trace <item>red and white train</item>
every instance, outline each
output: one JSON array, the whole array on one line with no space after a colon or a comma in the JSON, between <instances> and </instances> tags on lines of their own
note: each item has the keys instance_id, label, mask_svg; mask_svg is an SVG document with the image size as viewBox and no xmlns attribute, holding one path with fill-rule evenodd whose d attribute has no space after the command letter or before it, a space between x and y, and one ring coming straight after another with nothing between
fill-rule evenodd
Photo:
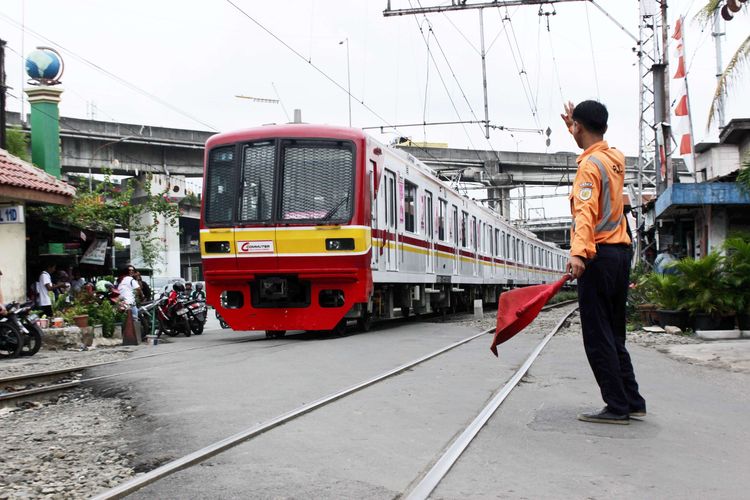
<instances>
[{"instance_id":1,"label":"red and white train","mask_svg":"<svg viewBox=\"0 0 750 500\"><path fill-rule=\"evenodd\" d=\"M234 330L265 330L272 336L288 330L334 330L344 328L349 320L355 320L366 330L371 321L443 310L478 299L495 303L502 287L552 282L564 272L566 252L507 222L496 213L463 196L437 177L436 173L407 152L383 145L357 129L299 124L269 126L215 135L206 144L201 233L201 248L208 301Z\"/></svg>"}]
</instances>

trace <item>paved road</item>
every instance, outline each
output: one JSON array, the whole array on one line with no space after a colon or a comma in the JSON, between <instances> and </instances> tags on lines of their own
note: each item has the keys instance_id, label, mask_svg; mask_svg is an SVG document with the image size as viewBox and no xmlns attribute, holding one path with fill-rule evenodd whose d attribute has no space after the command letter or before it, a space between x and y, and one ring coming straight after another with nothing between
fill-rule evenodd
<instances>
[{"instance_id":1,"label":"paved road","mask_svg":"<svg viewBox=\"0 0 750 500\"><path fill-rule=\"evenodd\" d=\"M525 380L492 419L434 494L436 498L595 498L606 497L665 498L743 498L750 487L747 418L750 408L747 396L748 375L676 361L653 349L632 347L638 376L649 404L649 417L626 427L579 423L575 413L601 406L578 336L554 337ZM489 337L482 338L390 380L306 416L136 493L133 498L392 498L406 490L514 372L541 336L522 335L504 345L498 361L488 353ZM304 334L281 340L267 340L257 333L211 332L154 348L177 350L202 343L220 346L134 362L144 369L101 387L131 398L143 417L134 421L131 440L144 462L152 464L174 458L424 354L473 333L463 326L435 323L406 323L379 331L336 339Z\"/></svg>"}]
</instances>

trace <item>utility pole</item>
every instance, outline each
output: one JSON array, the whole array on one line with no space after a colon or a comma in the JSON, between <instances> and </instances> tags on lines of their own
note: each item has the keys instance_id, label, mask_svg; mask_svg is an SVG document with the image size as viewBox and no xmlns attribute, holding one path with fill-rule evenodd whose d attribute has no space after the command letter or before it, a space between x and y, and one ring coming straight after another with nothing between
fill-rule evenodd
<instances>
[{"instance_id":1,"label":"utility pole","mask_svg":"<svg viewBox=\"0 0 750 500\"><path fill-rule=\"evenodd\" d=\"M349 126L350 128L352 125L351 100L351 91L350 68L349 43L348 36L345 39L339 42L339 46L340 45L346 44L347 64L347 82L348 104Z\"/></svg>"},{"instance_id":2,"label":"utility pole","mask_svg":"<svg viewBox=\"0 0 750 500\"><path fill-rule=\"evenodd\" d=\"M714 39L716 66L716 75L717 83L719 82L723 73L722 44L721 38L726 34L722 31L721 20L719 10L714 13L713 28L712 35ZM725 125L725 111L724 107L725 103L724 92L719 96L718 105L718 127L720 131Z\"/></svg>"},{"instance_id":3,"label":"utility pole","mask_svg":"<svg viewBox=\"0 0 750 500\"><path fill-rule=\"evenodd\" d=\"M0 148L7 149L6 136L6 85L5 62L5 47L6 43L4 40L0 40Z\"/></svg>"},{"instance_id":4,"label":"utility pole","mask_svg":"<svg viewBox=\"0 0 750 500\"><path fill-rule=\"evenodd\" d=\"M669 82L669 55L668 51L669 43L669 39L667 9L667 0L661 0L662 42L662 64L664 69L663 96L663 113L664 119L662 126L666 179L667 188L671 187L676 179L671 156L672 143L671 124L671 108Z\"/></svg>"},{"instance_id":5,"label":"utility pole","mask_svg":"<svg viewBox=\"0 0 750 500\"><path fill-rule=\"evenodd\" d=\"M481 59L483 78L484 111L485 115L485 136L488 140L490 138L489 127L488 103L487 84L486 59L485 41L484 32L483 13L483 9L479 9L480 34L481 46Z\"/></svg>"}]
</instances>

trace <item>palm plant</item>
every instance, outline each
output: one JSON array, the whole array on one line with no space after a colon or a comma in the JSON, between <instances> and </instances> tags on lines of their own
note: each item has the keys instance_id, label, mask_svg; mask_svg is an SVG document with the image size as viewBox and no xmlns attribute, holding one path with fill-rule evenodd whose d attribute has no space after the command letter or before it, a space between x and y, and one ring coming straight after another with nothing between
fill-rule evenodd
<instances>
[{"instance_id":1,"label":"palm plant","mask_svg":"<svg viewBox=\"0 0 750 500\"><path fill-rule=\"evenodd\" d=\"M750 314L750 237L738 236L725 240L724 247L726 251L725 266L725 279L730 289L734 291L734 299L736 311L740 313Z\"/></svg>"},{"instance_id":2,"label":"palm plant","mask_svg":"<svg viewBox=\"0 0 750 500\"><path fill-rule=\"evenodd\" d=\"M718 112L718 105L722 96L727 94L728 89L735 84L740 78L740 71L743 65L750 61L750 35L748 35L740 45L732 56L729 62L718 80L710 108L707 127L710 127L714 117ZM724 0L709 0L706 4L699 12L696 17L705 25L709 23L722 7ZM746 6L742 11L746 13Z\"/></svg>"},{"instance_id":3,"label":"palm plant","mask_svg":"<svg viewBox=\"0 0 750 500\"><path fill-rule=\"evenodd\" d=\"M723 270L724 257L716 252L711 253L699 259L686 258L677 262L674 267L678 272L677 276L684 292L684 308L693 314L704 314L718 317L732 313L734 309L734 295L725 278Z\"/></svg>"},{"instance_id":4,"label":"palm plant","mask_svg":"<svg viewBox=\"0 0 750 500\"><path fill-rule=\"evenodd\" d=\"M747 193L750 193L750 153L747 153L743 159L741 167L738 175L736 181L738 183L741 190Z\"/></svg>"},{"instance_id":5,"label":"palm plant","mask_svg":"<svg viewBox=\"0 0 750 500\"><path fill-rule=\"evenodd\" d=\"M663 275L656 273L651 273L642 279L642 284L649 287L648 296L651 302L655 303L664 310L676 311L685 309L684 291L682 281L679 276L672 274Z\"/></svg>"}]
</instances>

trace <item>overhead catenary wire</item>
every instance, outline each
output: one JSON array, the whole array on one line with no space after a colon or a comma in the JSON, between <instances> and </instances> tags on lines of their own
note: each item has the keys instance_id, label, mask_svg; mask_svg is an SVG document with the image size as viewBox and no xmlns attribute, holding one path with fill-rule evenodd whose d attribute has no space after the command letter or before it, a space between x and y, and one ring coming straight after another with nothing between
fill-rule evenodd
<instances>
[{"instance_id":1,"label":"overhead catenary wire","mask_svg":"<svg viewBox=\"0 0 750 500\"><path fill-rule=\"evenodd\" d=\"M597 100L601 101L601 96L600 91L597 65L595 55L589 15L588 2L585 2L585 9L588 32L592 62L595 83L597 96Z\"/></svg>"},{"instance_id":2,"label":"overhead catenary wire","mask_svg":"<svg viewBox=\"0 0 750 500\"><path fill-rule=\"evenodd\" d=\"M358 97L353 95L346 87L338 82L322 69L311 61L264 25L259 21L244 10L232 0L224 0L263 31L274 39L290 51L296 56L304 61L317 72L323 76L327 80L360 104L368 111L384 123L390 128L395 128L390 125L389 121L382 116L370 106ZM436 159L432 153L425 149L419 148L432 158Z\"/></svg>"},{"instance_id":3,"label":"overhead catenary wire","mask_svg":"<svg viewBox=\"0 0 750 500\"><path fill-rule=\"evenodd\" d=\"M525 95L533 118L536 126L541 129L541 125L539 121L538 110L532 96L533 93L529 81L519 44L513 27L511 18L508 13L507 7L504 15L498 11L502 24L508 23L509 29L505 30L506 37L521 83ZM511 33L515 42L515 47L511 39Z\"/></svg>"},{"instance_id":4,"label":"overhead catenary wire","mask_svg":"<svg viewBox=\"0 0 750 500\"><path fill-rule=\"evenodd\" d=\"M435 58L429 46L428 40L424 33L423 26L415 16L415 22L416 22L421 36L427 48L428 56L434 65L444 89L458 119L458 121L462 121L461 116L445 81ZM479 157L479 154L474 145L468 132L463 124L460 124L463 130L471 147ZM426 22L430 33L437 40L433 32L431 22L424 16Z\"/></svg>"}]
</instances>

